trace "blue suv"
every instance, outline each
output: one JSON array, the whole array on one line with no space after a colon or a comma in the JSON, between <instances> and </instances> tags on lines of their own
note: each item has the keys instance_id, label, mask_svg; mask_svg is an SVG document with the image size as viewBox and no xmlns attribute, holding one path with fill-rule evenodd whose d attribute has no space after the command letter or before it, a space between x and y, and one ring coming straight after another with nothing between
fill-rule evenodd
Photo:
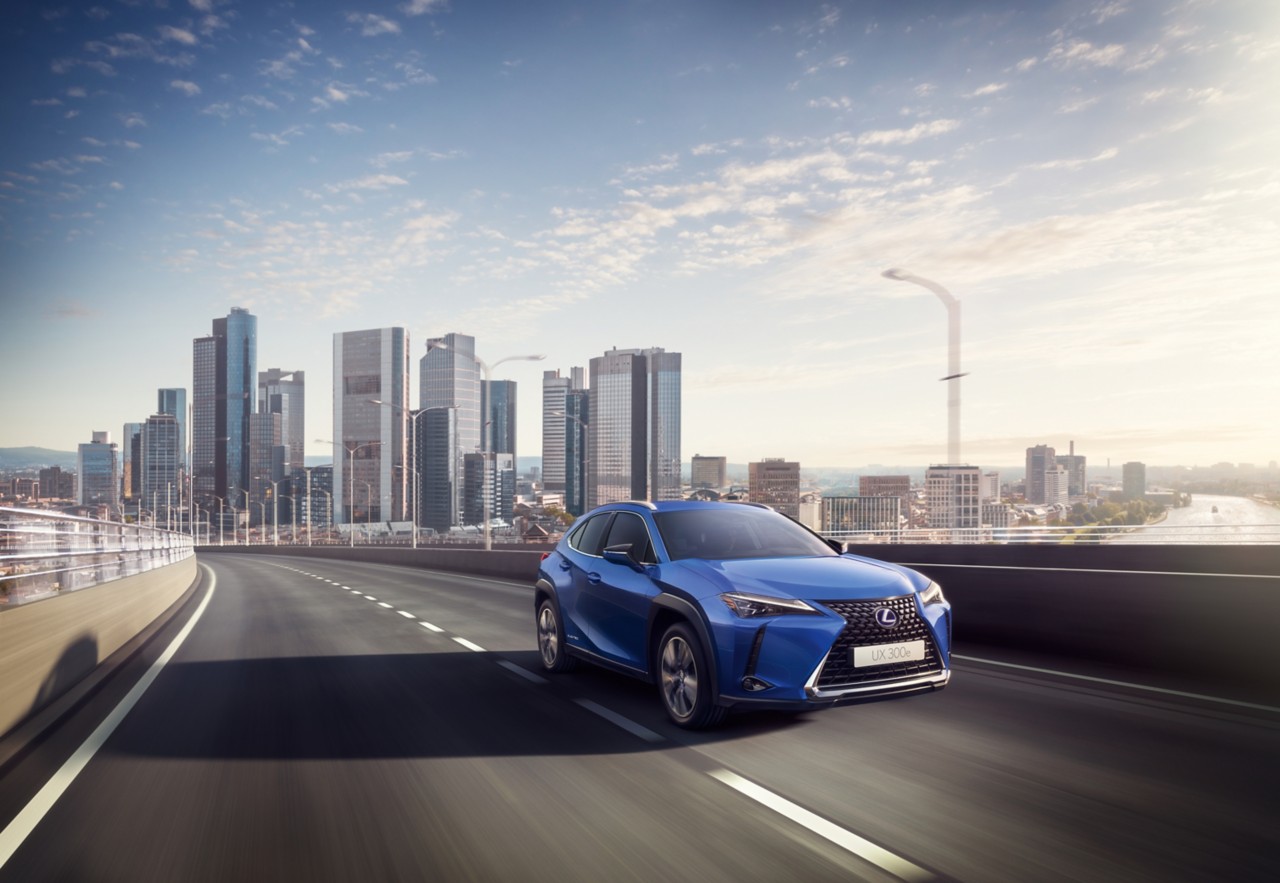
<instances>
[{"instance_id":1,"label":"blue suv","mask_svg":"<svg viewBox=\"0 0 1280 883\"><path fill-rule=\"evenodd\" d=\"M550 672L567 672L583 660L656 683L668 716L680 727L701 728L718 724L730 709L758 708L808 710L865 698L941 689L950 679L951 608L938 585L909 568L842 553L841 547L769 508L752 504L691 502L623 502L604 505L579 518L540 566L534 600L538 646L543 667Z\"/></svg>"}]
</instances>

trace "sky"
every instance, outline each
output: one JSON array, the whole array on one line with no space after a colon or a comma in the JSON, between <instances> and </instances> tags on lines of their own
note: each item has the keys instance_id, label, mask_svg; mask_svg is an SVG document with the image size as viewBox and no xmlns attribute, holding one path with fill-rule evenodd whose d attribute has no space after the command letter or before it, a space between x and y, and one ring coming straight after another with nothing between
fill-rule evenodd
<instances>
[{"instance_id":1,"label":"sky","mask_svg":"<svg viewBox=\"0 0 1280 883\"><path fill-rule=\"evenodd\" d=\"M236 306L258 316L258 367L306 371L308 455L324 455L332 430L332 339L335 332L402 325L412 341L412 396L428 336L474 334L482 359L544 353L544 362L504 362L493 375L519 383L518 453L540 454L541 371L583 366L609 348L660 347L683 354L683 455L723 455L737 463L778 456L815 467L947 461L947 311L929 289L881 275L894 266L942 285L962 303L961 460L983 466L1022 463L1026 446L1046 444L1104 463L1199 464L1280 460L1280 25L1274 0L1203 2L798 2L241 2L234 0L101 0L7 6L0 37L0 447L35 446L64 450L153 413L158 387L192 387L192 342Z\"/></svg>"}]
</instances>

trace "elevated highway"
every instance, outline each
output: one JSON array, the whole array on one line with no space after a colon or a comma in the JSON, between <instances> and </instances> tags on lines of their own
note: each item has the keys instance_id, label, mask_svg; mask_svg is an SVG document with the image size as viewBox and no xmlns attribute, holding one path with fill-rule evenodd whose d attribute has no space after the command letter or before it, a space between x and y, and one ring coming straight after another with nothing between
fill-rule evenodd
<instances>
[{"instance_id":1,"label":"elevated highway","mask_svg":"<svg viewBox=\"0 0 1280 883\"><path fill-rule=\"evenodd\" d=\"M802 717L737 716L720 730L692 735L669 726L650 687L591 670L549 679L537 673L529 582L335 557L200 553L201 579L157 633L116 659L113 671L19 749L0 756L0 882L50 880L1030 880L1271 880L1280 878L1280 854L1273 822L1280 766L1280 710L1273 670L1236 686L1204 656L1211 676L1197 681L1173 667L1052 652L965 638L960 617L955 679L943 693L854 706ZM1218 591L1246 634L1275 632L1274 572L1264 563L1216 578L1183 570L1183 589L1168 574L1136 568L1107 589L1149 597ZM923 560L937 569L962 612L963 583L984 584L977 569ZM1023 585L1024 595L1047 584L1051 566ZM1108 566L1075 581L1094 587Z\"/></svg>"}]
</instances>

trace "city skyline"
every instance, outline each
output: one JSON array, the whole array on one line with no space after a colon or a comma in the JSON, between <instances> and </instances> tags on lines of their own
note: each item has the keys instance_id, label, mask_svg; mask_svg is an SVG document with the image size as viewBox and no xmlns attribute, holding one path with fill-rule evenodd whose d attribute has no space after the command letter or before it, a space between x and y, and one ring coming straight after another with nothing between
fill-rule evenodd
<instances>
[{"instance_id":1,"label":"city skyline","mask_svg":"<svg viewBox=\"0 0 1280 883\"><path fill-rule=\"evenodd\" d=\"M824 4L572 5L389 3L358 13L328 2L299 7L176 0L165 9L109 5L17 10L3 26L6 139L0 150L0 365L6 373L0 446L73 450L93 432L148 418L157 388L192 388L190 341L236 306L258 316L258 364L309 373L306 455L321 456L332 419L332 335L372 327L404 327L414 342L464 332L490 362L514 353L546 353L542 365L507 363L496 378L518 382L521 455L540 453L542 371L581 366L606 349L661 347L683 354L683 448L746 463L776 456L815 466L946 462L946 316L930 292L880 277L895 266L941 283L964 304L962 463L1015 465L1029 446L1075 444L1091 463L1202 464L1277 460L1280 422L1273 409L1278 371L1274 198L1280 123L1262 112L1280 64L1280 14L1272 4Z\"/></svg>"}]
</instances>

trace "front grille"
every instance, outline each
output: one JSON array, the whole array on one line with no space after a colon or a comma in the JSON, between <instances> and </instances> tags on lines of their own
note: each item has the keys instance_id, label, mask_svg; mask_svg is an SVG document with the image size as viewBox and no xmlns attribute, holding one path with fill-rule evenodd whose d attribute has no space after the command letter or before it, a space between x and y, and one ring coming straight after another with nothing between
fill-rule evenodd
<instances>
[{"instance_id":1,"label":"front grille","mask_svg":"<svg viewBox=\"0 0 1280 883\"><path fill-rule=\"evenodd\" d=\"M829 653L816 685L822 691L918 677L941 672L943 668L934 639L927 625L918 614L914 594L887 599L864 601L824 601L818 602L845 618L846 624ZM894 663L881 666L854 668L851 650L855 647L902 642L925 640L925 658L919 661ZM889 607L899 616L899 623L894 629L884 629L875 622L875 611L882 607Z\"/></svg>"}]
</instances>

